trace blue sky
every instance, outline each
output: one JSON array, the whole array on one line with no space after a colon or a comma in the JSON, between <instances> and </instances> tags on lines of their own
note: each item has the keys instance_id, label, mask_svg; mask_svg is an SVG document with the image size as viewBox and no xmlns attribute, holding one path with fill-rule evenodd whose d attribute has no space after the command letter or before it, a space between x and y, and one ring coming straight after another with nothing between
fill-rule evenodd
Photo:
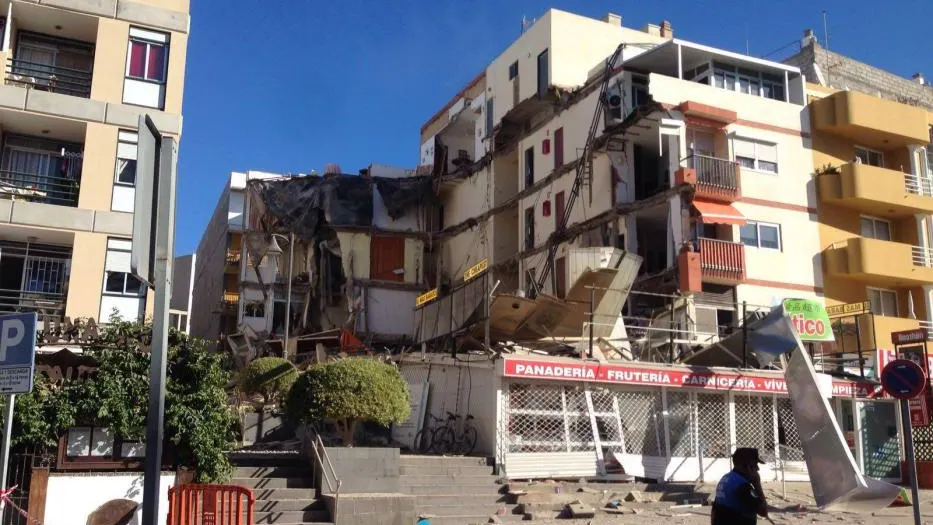
<instances>
[{"instance_id":1,"label":"blue sky","mask_svg":"<svg viewBox=\"0 0 933 525\"><path fill-rule=\"evenodd\" d=\"M933 79L933 46L929 24L933 17L931 0L892 0L882 3L864 0L785 1L680 0L626 1L452 0L343 0L336 2L313 0L192 0L184 105L184 129L180 148L176 246L178 255L194 251L230 171L252 169L288 173L307 172L334 161L350 174L374 162L413 168L418 163L419 127L519 35L522 16L537 17L552 7L598 18L610 11L621 14L625 26L637 28L666 19L671 20L676 37L736 51L761 56L794 42L769 58L781 59L797 50L796 42L808 26L823 39L822 9L828 12L831 49L907 77L918 71Z\"/></svg>"}]
</instances>

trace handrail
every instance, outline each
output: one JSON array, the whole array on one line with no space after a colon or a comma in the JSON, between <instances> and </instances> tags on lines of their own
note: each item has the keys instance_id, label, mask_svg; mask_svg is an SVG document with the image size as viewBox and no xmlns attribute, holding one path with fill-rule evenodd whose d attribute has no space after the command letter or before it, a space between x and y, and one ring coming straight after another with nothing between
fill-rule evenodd
<instances>
[{"instance_id":1,"label":"handrail","mask_svg":"<svg viewBox=\"0 0 933 525\"><path fill-rule=\"evenodd\" d=\"M914 265L925 267L933 267L933 248L918 246L911 246L912 252L912 261Z\"/></svg>"},{"instance_id":2,"label":"handrail","mask_svg":"<svg viewBox=\"0 0 933 525\"><path fill-rule=\"evenodd\" d=\"M329 492L333 494L335 498L333 516L333 522L338 524L337 514L339 506L339 495L342 484L342 480L338 476L321 438L317 432L311 430L312 434L311 448L315 461L321 472L321 476L323 480L327 485ZM330 480L332 476L333 482ZM330 471L328 474L328 467Z\"/></svg>"},{"instance_id":3,"label":"handrail","mask_svg":"<svg viewBox=\"0 0 933 525\"><path fill-rule=\"evenodd\" d=\"M738 185L738 180L736 168L737 163L733 161L716 157L697 154L691 154L684 159L687 163L687 167L696 171L697 182L728 189L737 189Z\"/></svg>"},{"instance_id":4,"label":"handrail","mask_svg":"<svg viewBox=\"0 0 933 525\"><path fill-rule=\"evenodd\" d=\"M12 198L20 198L27 201L74 207L78 205L79 179L38 173L30 173L5 170L0 170L0 194L8 195Z\"/></svg>"},{"instance_id":5,"label":"handrail","mask_svg":"<svg viewBox=\"0 0 933 525\"><path fill-rule=\"evenodd\" d=\"M26 84L36 89L45 90L83 98L90 98L92 73L88 71L62 67L50 64L29 61L12 57L8 59L7 72L7 83Z\"/></svg>"},{"instance_id":6,"label":"handrail","mask_svg":"<svg viewBox=\"0 0 933 525\"><path fill-rule=\"evenodd\" d=\"M927 178L909 174L905 174L905 187L908 192L911 193L922 196L933 196L933 180Z\"/></svg>"}]
</instances>

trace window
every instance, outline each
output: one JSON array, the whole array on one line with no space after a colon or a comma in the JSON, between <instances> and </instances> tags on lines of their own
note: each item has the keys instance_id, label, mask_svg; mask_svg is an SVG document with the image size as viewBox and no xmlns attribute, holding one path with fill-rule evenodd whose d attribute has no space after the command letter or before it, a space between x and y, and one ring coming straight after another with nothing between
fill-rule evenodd
<instances>
[{"instance_id":1,"label":"window","mask_svg":"<svg viewBox=\"0 0 933 525\"><path fill-rule=\"evenodd\" d=\"M525 250L534 248L535 240L534 210L534 207L526 208L525 215Z\"/></svg>"},{"instance_id":2,"label":"window","mask_svg":"<svg viewBox=\"0 0 933 525\"><path fill-rule=\"evenodd\" d=\"M532 186L534 183L534 147L529 147L531 148L526 149L524 154L525 182L525 186L528 187Z\"/></svg>"},{"instance_id":3,"label":"window","mask_svg":"<svg viewBox=\"0 0 933 525\"><path fill-rule=\"evenodd\" d=\"M519 73L519 65L518 61L514 61L509 67L509 80L512 80L518 77Z\"/></svg>"},{"instance_id":4,"label":"window","mask_svg":"<svg viewBox=\"0 0 933 525\"><path fill-rule=\"evenodd\" d=\"M871 312L877 315L898 317L898 303L896 291L869 287L867 290L868 299L871 305Z\"/></svg>"},{"instance_id":5,"label":"window","mask_svg":"<svg viewBox=\"0 0 933 525\"><path fill-rule=\"evenodd\" d=\"M772 143L736 137L733 140L733 146L735 161L744 168L752 169L763 172L770 173L778 173L777 150L777 146Z\"/></svg>"},{"instance_id":6,"label":"window","mask_svg":"<svg viewBox=\"0 0 933 525\"><path fill-rule=\"evenodd\" d=\"M538 55L537 60L537 93L539 97L544 95L547 91L550 85L549 72L549 54L547 49Z\"/></svg>"},{"instance_id":7,"label":"window","mask_svg":"<svg viewBox=\"0 0 933 525\"><path fill-rule=\"evenodd\" d=\"M493 123L494 98L490 98L486 101L485 114L485 127L486 125L485 133L485 137L488 138L492 137L493 129L494 121Z\"/></svg>"},{"instance_id":8,"label":"window","mask_svg":"<svg viewBox=\"0 0 933 525\"><path fill-rule=\"evenodd\" d=\"M554 170L558 169L564 165L564 139L563 128L561 127L556 130L554 134Z\"/></svg>"},{"instance_id":9,"label":"window","mask_svg":"<svg viewBox=\"0 0 933 525\"><path fill-rule=\"evenodd\" d=\"M122 184L135 185L136 173L137 151L138 136L136 132L120 130L118 133L118 138L117 157L115 182Z\"/></svg>"},{"instance_id":10,"label":"window","mask_svg":"<svg viewBox=\"0 0 933 525\"><path fill-rule=\"evenodd\" d=\"M713 80L712 86L719 88L781 101L785 100L785 87L783 75L771 74L735 66L714 61ZM706 75L700 74L707 69L698 66L696 69L685 72L685 79L706 83Z\"/></svg>"},{"instance_id":11,"label":"window","mask_svg":"<svg viewBox=\"0 0 933 525\"><path fill-rule=\"evenodd\" d=\"M111 238L107 240L107 249L105 265L105 275L104 290L106 294L138 297L143 295L145 288L139 280L130 273L130 259L132 248L132 244L130 240L115 239Z\"/></svg>"},{"instance_id":12,"label":"window","mask_svg":"<svg viewBox=\"0 0 933 525\"><path fill-rule=\"evenodd\" d=\"M889 221L867 216L862 216L860 221L861 223L861 235L864 237L881 240L890 241L892 238L892 233L891 224Z\"/></svg>"},{"instance_id":13,"label":"window","mask_svg":"<svg viewBox=\"0 0 933 525\"><path fill-rule=\"evenodd\" d=\"M884 162L883 153L862 147L856 146L855 149L855 162L883 168Z\"/></svg>"},{"instance_id":14,"label":"window","mask_svg":"<svg viewBox=\"0 0 933 525\"><path fill-rule=\"evenodd\" d=\"M764 248L777 250L781 250L781 243L780 226L775 224L770 224L750 221L745 225L740 227L740 242L748 246L759 248Z\"/></svg>"},{"instance_id":15,"label":"window","mask_svg":"<svg viewBox=\"0 0 933 525\"><path fill-rule=\"evenodd\" d=\"M168 34L132 27L130 31L126 72L126 77L161 83L165 83L168 46Z\"/></svg>"}]
</instances>

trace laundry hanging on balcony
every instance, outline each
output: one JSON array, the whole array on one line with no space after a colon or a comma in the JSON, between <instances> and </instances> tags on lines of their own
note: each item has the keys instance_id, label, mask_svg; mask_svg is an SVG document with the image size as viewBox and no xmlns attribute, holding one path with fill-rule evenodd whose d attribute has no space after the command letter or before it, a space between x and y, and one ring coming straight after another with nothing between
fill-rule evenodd
<instances>
[{"instance_id":1,"label":"laundry hanging on balcony","mask_svg":"<svg viewBox=\"0 0 933 525\"><path fill-rule=\"evenodd\" d=\"M720 203L695 199L692 204L695 211L698 213L700 221L707 224L719 224L736 225L741 226L746 224L747 220L742 213L733 206L729 204Z\"/></svg>"}]
</instances>

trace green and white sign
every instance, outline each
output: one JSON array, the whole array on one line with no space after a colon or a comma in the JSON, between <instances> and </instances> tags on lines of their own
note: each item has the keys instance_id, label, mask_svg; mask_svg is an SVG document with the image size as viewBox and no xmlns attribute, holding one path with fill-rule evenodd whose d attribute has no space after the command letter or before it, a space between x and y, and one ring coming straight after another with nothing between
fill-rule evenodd
<instances>
[{"instance_id":1,"label":"green and white sign","mask_svg":"<svg viewBox=\"0 0 933 525\"><path fill-rule=\"evenodd\" d=\"M819 301L807 299L784 299L783 304L784 311L790 316L801 341L811 342L835 341L829 318L824 306Z\"/></svg>"}]
</instances>

